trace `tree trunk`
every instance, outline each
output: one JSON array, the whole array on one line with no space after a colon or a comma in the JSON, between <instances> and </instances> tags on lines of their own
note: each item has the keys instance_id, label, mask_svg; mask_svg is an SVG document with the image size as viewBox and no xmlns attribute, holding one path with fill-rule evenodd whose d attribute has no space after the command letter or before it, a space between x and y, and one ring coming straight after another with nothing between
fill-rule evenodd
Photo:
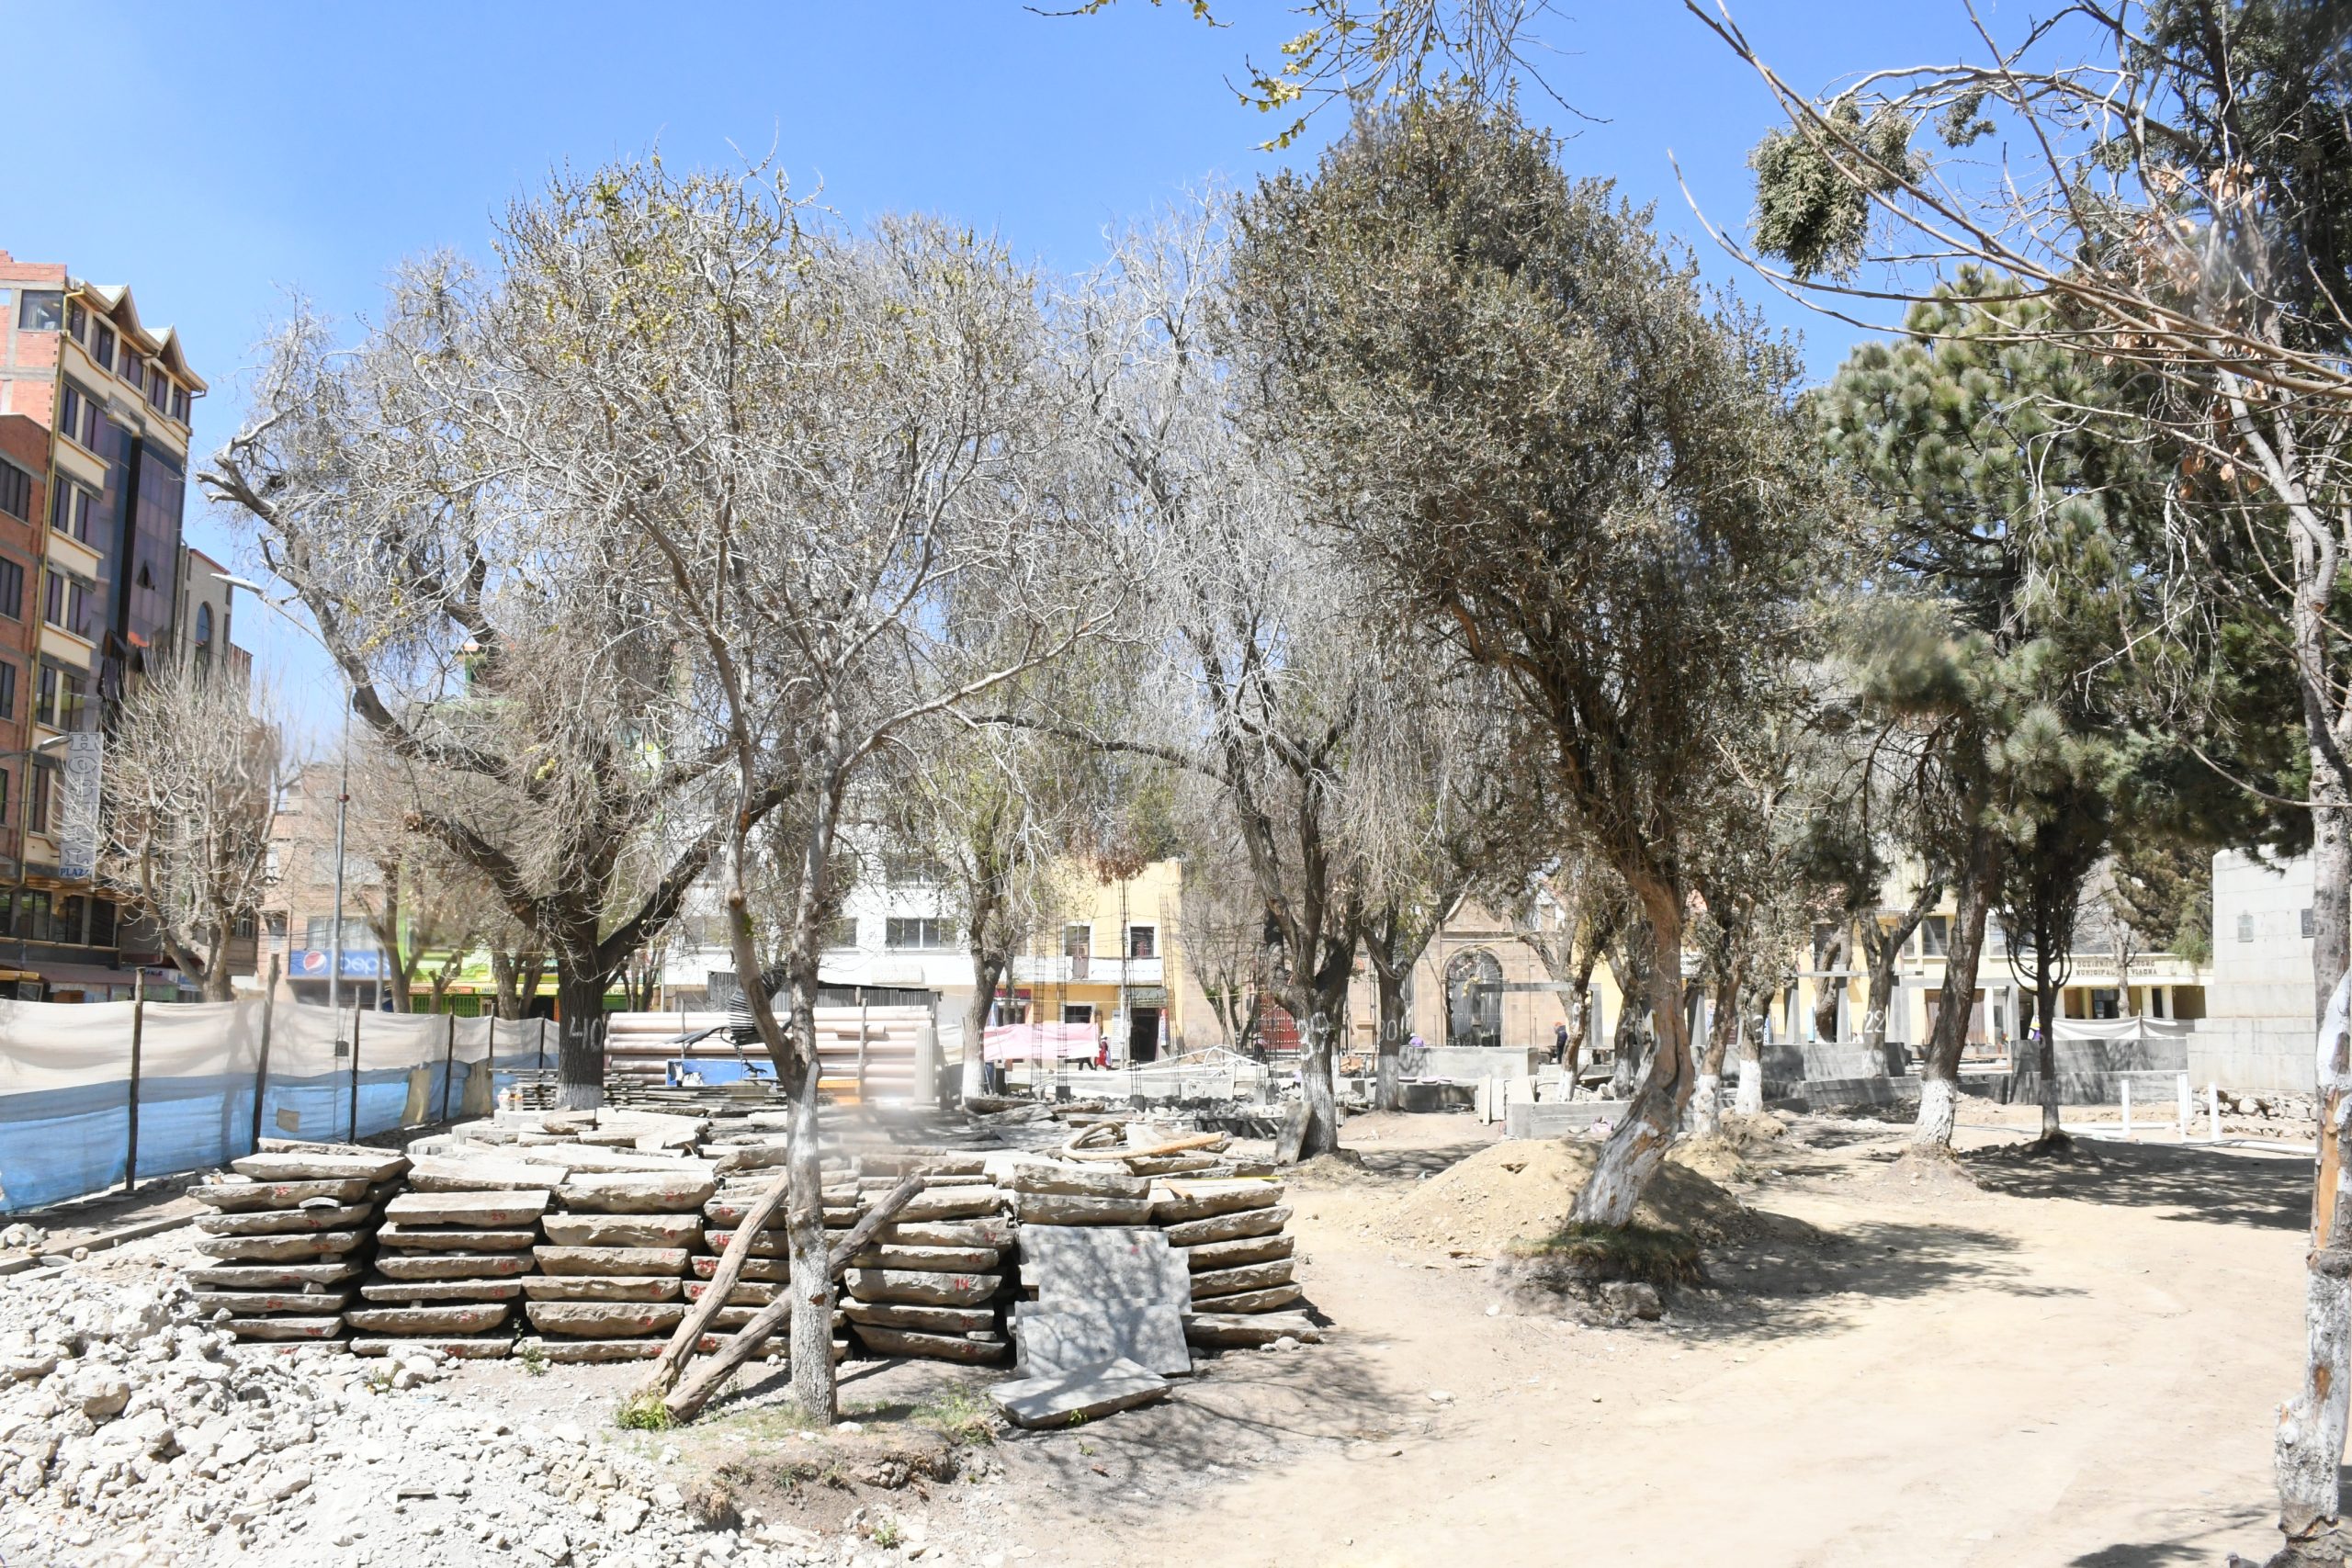
<instances>
[{"instance_id":1,"label":"tree trunk","mask_svg":"<svg viewBox=\"0 0 2352 1568\"><path fill-rule=\"evenodd\" d=\"M1003 961L974 948L971 954L976 982L971 1001L967 1006L964 1031L964 1057L960 1093L967 1100L984 1092L985 1050L985 1031L1005 965Z\"/></svg>"},{"instance_id":2,"label":"tree trunk","mask_svg":"<svg viewBox=\"0 0 2352 1568\"><path fill-rule=\"evenodd\" d=\"M1759 1114L1763 1111L1764 1083L1760 1055L1762 1033L1758 1004L1754 997L1743 997L1737 1025L1737 1052L1739 1077L1735 1103L1736 1110L1745 1114Z\"/></svg>"},{"instance_id":3,"label":"tree trunk","mask_svg":"<svg viewBox=\"0 0 2352 1568\"><path fill-rule=\"evenodd\" d=\"M1836 936L1825 946L1821 955L1820 968L1825 972L1817 978L1814 1014L1816 1039L1825 1043L1836 1043L1838 1037L1838 1021L1840 1000L1845 991L1844 981L1831 978L1826 972L1843 968L1851 939L1849 931Z\"/></svg>"},{"instance_id":4,"label":"tree trunk","mask_svg":"<svg viewBox=\"0 0 2352 1568\"><path fill-rule=\"evenodd\" d=\"M558 961L558 1007L560 1033L556 1105L561 1109L594 1109L604 1104L604 1000L611 981L611 974L578 967Z\"/></svg>"},{"instance_id":5,"label":"tree trunk","mask_svg":"<svg viewBox=\"0 0 2352 1568\"><path fill-rule=\"evenodd\" d=\"M2060 1112L2058 1078L2055 1068L2054 1031L2058 1009L2058 988L2051 963L2050 933L2045 932L2037 938L2036 974L2036 1009L2038 1034L2037 1071L2040 1076L2039 1098L2041 1113L2041 1143L2046 1147L2058 1146L2064 1139Z\"/></svg>"},{"instance_id":6,"label":"tree trunk","mask_svg":"<svg viewBox=\"0 0 2352 1568\"><path fill-rule=\"evenodd\" d=\"M790 1335L790 1369L794 1399L805 1415L827 1427L838 1416L835 1370L831 1353L833 1295L822 1221L821 1173L817 1104L819 1073L812 1049L805 1079L796 1101L788 1155L791 1194L787 1223L788 1269L794 1298ZM797 1034L804 1007L796 987L795 1017ZM813 1012L809 1015L809 1032L799 1037L813 1043Z\"/></svg>"},{"instance_id":7,"label":"tree trunk","mask_svg":"<svg viewBox=\"0 0 2352 1568\"><path fill-rule=\"evenodd\" d=\"M1650 924L1650 999L1656 1044L1637 1097L1602 1150L1597 1165L1572 1205L1573 1222L1621 1228L1630 1222L1641 1193L1663 1159L1692 1095L1695 1076L1690 1042L1685 1029L1681 982L1682 907L1679 890L1657 885L1638 889Z\"/></svg>"},{"instance_id":8,"label":"tree trunk","mask_svg":"<svg viewBox=\"0 0 2352 1568\"><path fill-rule=\"evenodd\" d=\"M1723 1070L1738 1029L1740 1008L1740 965L1735 961L1731 972L1718 982L1715 993L1715 1010L1710 1022L1705 1048L1693 1087L1688 1124L1693 1137L1718 1137L1722 1110L1721 1087Z\"/></svg>"},{"instance_id":9,"label":"tree trunk","mask_svg":"<svg viewBox=\"0 0 2352 1568\"><path fill-rule=\"evenodd\" d=\"M1401 1050L1408 1027L1402 974L1374 963L1378 1029L1376 1068L1374 1104L1380 1111L1402 1110Z\"/></svg>"},{"instance_id":10,"label":"tree trunk","mask_svg":"<svg viewBox=\"0 0 2352 1568\"><path fill-rule=\"evenodd\" d=\"M1294 995L1307 1005L1304 1016L1295 1012L1300 1041L1300 1069L1306 1114L1298 1157L1303 1160L1336 1151L1339 1146L1339 1121L1333 1074L1335 1047L1344 1027L1346 971L1343 967L1336 996L1318 989L1302 989Z\"/></svg>"},{"instance_id":11,"label":"tree trunk","mask_svg":"<svg viewBox=\"0 0 2352 1568\"><path fill-rule=\"evenodd\" d=\"M2001 846L1979 806L1979 819L1970 828L1951 933L1941 1001L1931 1033L1922 1076L1921 1106L1910 1142L1914 1153L1949 1156L1956 1118L1959 1065L1967 1042L1987 913L2002 871Z\"/></svg>"}]
</instances>

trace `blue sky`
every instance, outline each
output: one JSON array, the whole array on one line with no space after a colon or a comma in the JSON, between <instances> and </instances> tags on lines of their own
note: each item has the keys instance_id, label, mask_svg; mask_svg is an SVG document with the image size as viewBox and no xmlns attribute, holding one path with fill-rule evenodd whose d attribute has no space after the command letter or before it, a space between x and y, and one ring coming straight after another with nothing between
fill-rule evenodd
<instances>
[{"instance_id":1,"label":"blue sky","mask_svg":"<svg viewBox=\"0 0 2352 1568\"><path fill-rule=\"evenodd\" d=\"M1102 231L1208 176L1237 183L1311 154L1326 128L1281 156L1256 152L1271 122L1237 104L1221 81L1249 51L1266 58L1289 29L1283 0L1221 0L1224 30L1194 23L1184 1L1123 0L1096 18L1041 17L1013 0L800 0L684 6L408 2L308 7L235 3L33 5L0 0L0 33L12 55L10 134L0 155L0 249L135 288L144 320L175 323L214 394L198 404L196 441L209 452L234 427L248 346L293 290L344 316L368 310L391 261L438 245L481 254L496 210L559 162L591 164L659 145L673 163L715 163L765 150L850 220L889 209L928 209L995 230L1051 269L1079 270L1100 255ZM1675 0L1565 0L1545 28L1555 85L1600 124L1582 125L1564 157L1572 173L1609 176L1697 246L1706 272L1759 300L1775 321L1804 330L1815 374L1832 369L1853 333L1774 297L1713 250L1692 220L1668 158L1672 152L1710 218L1743 226L1749 202L1743 154L1773 118L1763 90ZM1966 51L1960 0L1736 0L1733 10L1762 52L1793 82L1815 86L1859 69ZM334 711L323 660L249 608L236 630L308 713ZM191 541L246 568L244 545L192 503Z\"/></svg>"}]
</instances>

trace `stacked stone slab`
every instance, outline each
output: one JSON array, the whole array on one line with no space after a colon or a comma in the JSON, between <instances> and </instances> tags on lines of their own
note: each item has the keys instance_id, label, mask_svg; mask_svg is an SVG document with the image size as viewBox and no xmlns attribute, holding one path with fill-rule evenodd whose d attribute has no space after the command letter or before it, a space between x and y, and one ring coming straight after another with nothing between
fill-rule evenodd
<instances>
[{"instance_id":1,"label":"stacked stone slab","mask_svg":"<svg viewBox=\"0 0 2352 1568\"><path fill-rule=\"evenodd\" d=\"M1303 1312L1284 1311L1300 1303L1304 1292L1295 1279L1295 1238L1285 1233L1291 1211L1281 1202L1284 1191L1280 1182L1248 1177L1220 1179L1164 1179L1155 1185L1150 1215L1189 1269L1192 1300L1186 1321L1187 1337L1196 1345L1227 1347L1265 1344L1283 1336L1308 1341L1319 1337Z\"/></svg>"},{"instance_id":2,"label":"stacked stone slab","mask_svg":"<svg viewBox=\"0 0 2352 1568\"><path fill-rule=\"evenodd\" d=\"M335 1146L279 1145L232 1162L232 1173L190 1190L208 1211L196 1218L197 1247L210 1261L187 1272L198 1303L221 1326L241 1338L262 1340L322 1340L341 1338L355 1281L364 1273L382 1203L393 1193L410 1162L398 1153Z\"/></svg>"},{"instance_id":3,"label":"stacked stone slab","mask_svg":"<svg viewBox=\"0 0 2352 1568\"><path fill-rule=\"evenodd\" d=\"M363 1303L347 1310L346 1321L356 1333L352 1348L358 1354L387 1354L398 1340L424 1339L448 1354L475 1358L503 1357L512 1348L512 1311L533 1268L533 1250L551 1193L544 1189L405 1192L387 1204L385 1224L379 1229L376 1273L358 1288Z\"/></svg>"},{"instance_id":4,"label":"stacked stone slab","mask_svg":"<svg viewBox=\"0 0 2352 1568\"><path fill-rule=\"evenodd\" d=\"M525 1310L544 1354L555 1360L624 1359L655 1355L686 1314L683 1287L690 1258L704 1249L704 1217L699 1211L718 1190L708 1161L672 1159L663 1168L573 1171L555 1190L554 1209L540 1221L546 1242L532 1249L537 1270L524 1280Z\"/></svg>"},{"instance_id":5,"label":"stacked stone slab","mask_svg":"<svg viewBox=\"0 0 2352 1568\"><path fill-rule=\"evenodd\" d=\"M855 1197L857 1217L910 1175L924 1177L926 1187L854 1258L844 1275L841 1311L859 1344L876 1355L936 1359L976 1364L999 1362L1007 1350L1001 1311L1015 1235L1004 1191L989 1179L984 1156L968 1154L916 1152L866 1155L859 1160Z\"/></svg>"}]
</instances>

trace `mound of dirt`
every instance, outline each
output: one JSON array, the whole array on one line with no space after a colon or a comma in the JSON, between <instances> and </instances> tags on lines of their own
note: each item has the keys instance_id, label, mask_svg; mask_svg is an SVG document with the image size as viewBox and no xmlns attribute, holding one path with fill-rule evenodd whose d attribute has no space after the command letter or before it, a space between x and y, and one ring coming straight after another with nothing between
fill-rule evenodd
<instances>
[{"instance_id":1,"label":"mound of dirt","mask_svg":"<svg viewBox=\"0 0 2352 1568\"><path fill-rule=\"evenodd\" d=\"M1558 1227L1597 1160L1600 1145L1561 1140L1529 1140L1499 1142L1464 1159L1401 1198L1385 1227L1395 1239L1457 1250L1489 1253L1519 1238L1540 1238ZM1643 1224L1677 1229L1707 1241L1754 1230L1755 1218L1736 1197L1709 1177L1681 1162L1679 1149L1668 1157L1634 1216Z\"/></svg>"}]
</instances>

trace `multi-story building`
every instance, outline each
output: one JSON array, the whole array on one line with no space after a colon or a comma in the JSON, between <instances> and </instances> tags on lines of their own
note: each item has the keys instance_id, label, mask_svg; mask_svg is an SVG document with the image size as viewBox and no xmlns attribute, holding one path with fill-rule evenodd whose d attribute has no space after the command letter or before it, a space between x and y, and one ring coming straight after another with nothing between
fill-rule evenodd
<instances>
[{"instance_id":1,"label":"multi-story building","mask_svg":"<svg viewBox=\"0 0 2352 1568\"><path fill-rule=\"evenodd\" d=\"M0 874L10 881L0 931L0 965L13 964L15 994L62 1000L117 998L130 995L137 966L160 962L157 945L87 880L90 844L65 841L65 824L94 821L90 809L68 811L61 792L66 760L89 754L71 738L98 731L106 705L180 647L187 555L182 539L192 400L207 391L172 330L145 327L128 288L85 282L63 264L21 263L0 250Z\"/></svg>"}]
</instances>

